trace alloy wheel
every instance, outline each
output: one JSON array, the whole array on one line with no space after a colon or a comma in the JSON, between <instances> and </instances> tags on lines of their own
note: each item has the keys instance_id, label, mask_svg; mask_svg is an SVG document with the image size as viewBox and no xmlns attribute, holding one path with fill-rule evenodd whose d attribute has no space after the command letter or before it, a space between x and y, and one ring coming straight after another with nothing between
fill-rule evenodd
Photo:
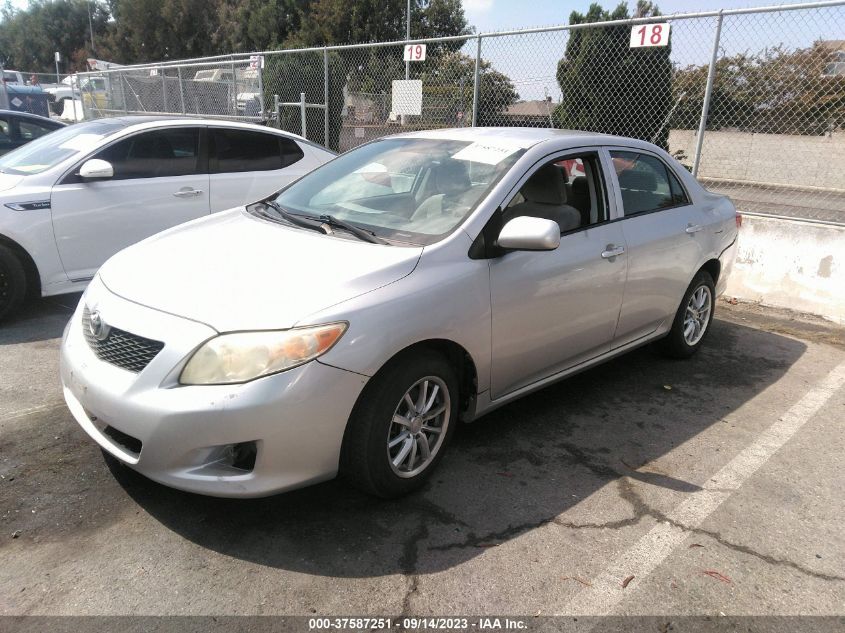
<instances>
[{"instance_id":1,"label":"alloy wheel","mask_svg":"<svg viewBox=\"0 0 845 633\"><path fill-rule=\"evenodd\" d=\"M707 285L701 285L691 295L686 308L684 319L684 329L683 333L685 342L690 346L696 345L703 337L709 323L710 314L712 307L712 297L710 289Z\"/></svg>"},{"instance_id":2,"label":"alloy wheel","mask_svg":"<svg viewBox=\"0 0 845 633\"><path fill-rule=\"evenodd\" d=\"M407 390L395 409L388 431L387 444L387 453L392 471L399 477L410 478L419 474L430 465L443 443L450 419L451 404L449 391L444 381L437 377L429 376L419 380Z\"/></svg>"}]
</instances>

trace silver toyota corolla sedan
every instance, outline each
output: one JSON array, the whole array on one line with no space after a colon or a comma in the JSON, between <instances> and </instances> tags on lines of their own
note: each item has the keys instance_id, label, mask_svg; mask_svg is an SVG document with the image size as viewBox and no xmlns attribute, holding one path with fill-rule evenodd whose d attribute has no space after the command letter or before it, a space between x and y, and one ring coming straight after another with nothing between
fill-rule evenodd
<instances>
[{"instance_id":1,"label":"silver toyota corolla sedan","mask_svg":"<svg viewBox=\"0 0 845 633\"><path fill-rule=\"evenodd\" d=\"M468 128L403 134L372 142L329 162L268 199L170 229L118 253L104 265L86 291L63 336L61 373L67 405L84 430L108 453L152 479L180 489L217 496L244 497L267 495L344 475L364 490L386 497L408 493L427 479L443 456L456 427L518 397L651 341L674 357L690 357L703 342L732 265L739 217L729 199L707 192L674 158L650 143L611 136L542 129Z\"/></svg>"}]
</instances>

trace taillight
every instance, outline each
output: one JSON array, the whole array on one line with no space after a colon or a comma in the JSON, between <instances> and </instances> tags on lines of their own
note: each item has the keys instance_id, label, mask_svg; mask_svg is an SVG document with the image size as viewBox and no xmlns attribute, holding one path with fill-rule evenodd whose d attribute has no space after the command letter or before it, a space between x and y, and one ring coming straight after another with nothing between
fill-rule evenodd
<instances>
[{"instance_id":1,"label":"taillight","mask_svg":"<svg viewBox=\"0 0 845 633\"><path fill-rule=\"evenodd\" d=\"M742 215L738 212L736 212L735 218L735 222L738 230L742 225Z\"/></svg>"}]
</instances>

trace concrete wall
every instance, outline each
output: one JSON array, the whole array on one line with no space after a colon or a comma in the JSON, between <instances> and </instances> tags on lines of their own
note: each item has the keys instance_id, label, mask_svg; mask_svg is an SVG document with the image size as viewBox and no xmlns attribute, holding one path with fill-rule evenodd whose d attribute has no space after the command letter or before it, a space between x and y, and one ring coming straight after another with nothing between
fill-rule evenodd
<instances>
[{"instance_id":1,"label":"concrete wall","mask_svg":"<svg viewBox=\"0 0 845 633\"><path fill-rule=\"evenodd\" d=\"M745 215L739 237L736 260L729 280L726 294L741 299L823 316L841 325L845 325L845 227L827 225L773 218Z\"/></svg>"},{"instance_id":2,"label":"concrete wall","mask_svg":"<svg viewBox=\"0 0 845 633\"><path fill-rule=\"evenodd\" d=\"M845 133L839 132L829 136L811 136L760 134L708 130L705 134L699 171L699 177L748 181L752 182L840 189L845 190ZM670 152L681 150L689 157L684 162L691 164L694 156L697 132L693 130L671 130L669 137Z\"/></svg>"}]
</instances>

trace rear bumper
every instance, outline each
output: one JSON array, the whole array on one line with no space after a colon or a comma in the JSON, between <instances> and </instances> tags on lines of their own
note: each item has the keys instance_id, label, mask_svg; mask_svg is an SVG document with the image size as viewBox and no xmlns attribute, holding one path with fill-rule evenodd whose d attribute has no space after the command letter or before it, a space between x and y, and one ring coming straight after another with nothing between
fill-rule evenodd
<instances>
[{"instance_id":1,"label":"rear bumper","mask_svg":"<svg viewBox=\"0 0 845 633\"><path fill-rule=\"evenodd\" d=\"M337 472L341 444L348 417L367 379L360 375L315 362L237 386L180 386L176 379L183 363L193 349L215 333L209 327L121 300L96 282L82 300L66 330L61 349L61 377L67 406L82 428L108 453L151 479L175 488L213 496L236 497L264 496L332 478ZM122 329L165 342L165 347L144 370L136 374L97 359L82 334L81 305L95 304L107 322ZM255 442L256 461L250 470L235 468L224 458L225 446Z\"/></svg>"},{"instance_id":2,"label":"rear bumper","mask_svg":"<svg viewBox=\"0 0 845 633\"><path fill-rule=\"evenodd\" d=\"M716 283L716 297L721 296L726 290L736 256L737 248L737 237L733 241L719 256L720 268L720 272L719 277Z\"/></svg>"}]
</instances>

